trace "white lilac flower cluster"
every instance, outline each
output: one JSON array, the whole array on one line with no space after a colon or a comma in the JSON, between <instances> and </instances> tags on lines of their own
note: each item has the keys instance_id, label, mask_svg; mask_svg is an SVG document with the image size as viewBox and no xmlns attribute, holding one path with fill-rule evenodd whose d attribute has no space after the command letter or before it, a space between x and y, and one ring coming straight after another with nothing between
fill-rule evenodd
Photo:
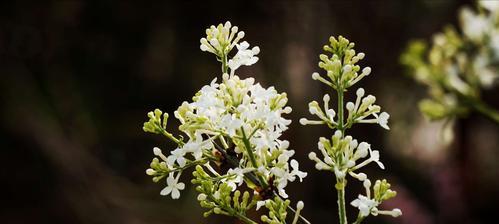
<instances>
[{"instance_id":1,"label":"white lilac flower cluster","mask_svg":"<svg viewBox=\"0 0 499 224\"><path fill-rule=\"evenodd\" d=\"M233 75L236 69L237 69L242 65L249 66L256 63L259 58L255 56L261 51L257 45L249 50L249 43L245 41L238 43L246 34L242 31L238 31L238 26L232 26L228 20L224 25L220 24L217 26L212 26L206 30L206 38L200 38L200 50L215 54L220 61L222 62L223 70L228 66L231 70L230 74ZM232 59L227 59L228 54L235 46L238 51Z\"/></svg>"},{"instance_id":2,"label":"white lilac flower cluster","mask_svg":"<svg viewBox=\"0 0 499 224\"><path fill-rule=\"evenodd\" d=\"M363 182L363 185L366 191L366 195L358 195L358 198L351 202L351 205L359 209L359 215L362 217L366 217L370 214L376 216L380 214L383 215L389 215L395 217L402 215L401 210L397 208L390 210L378 210L377 206L384 201L396 196L396 192L390 189L390 184L385 180L377 180L373 188L373 194L371 194L371 183L369 179L365 179Z\"/></svg>"},{"instance_id":3,"label":"white lilac flower cluster","mask_svg":"<svg viewBox=\"0 0 499 224\"><path fill-rule=\"evenodd\" d=\"M257 55L260 51L257 46L250 49L247 42L238 43L244 36L244 32L227 22L223 25L212 26L206 30L207 38L201 38L200 50L215 54L222 65L222 77L220 83L216 77L209 85L204 86L195 95L192 102L183 102L173 115L180 121L179 129L186 137L176 137L166 130L168 114L157 110L148 114L150 120L143 125L145 131L164 135L176 143L177 147L166 156L159 148L154 148L155 157L146 173L152 176L156 182L165 177L167 186L161 191L161 195L169 195L176 200L185 186L179 179L183 172L190 167L197 167L192 182L199 186L195 189L200 193L198 198L202 206L209 209L205 216L213 213L234 216L247 223L253 223L245 215L246 210L268 204L288 202L285 189L288 183L305 178L307 173L300 171L298 162L291 158L295 151L289 149L289 142L280 138L291 122L282 116L292 112L292 108L286 105L288 100L286 93L279 93L272 87L264 88L252 78L240 79L234 71L242 65L252 65L258 61ZM244 189L252 189L254 195L250 201L248 192L241 193L238 188L244 184ZM238 51L231 59L229 54L235 46ZM242 193L244 202L238 201ZM299 217L299 211L294 216Z\"/></svg>"},{"instance_id":4,"label":"white lilac flower cluster","mask_svg":"<svg viewBox=\"0 0 499 224\"><path fill-rule=\"evenodd\" d=\"M420 110L431 119L437 119L452 118L465 115L471 110L480 112L499 123L499 115L482 102L480 94L482 88L490 88L494 86L499 78L498 68L499 58L499 1L478 1L478 12L466 7L460 11L460 32L450 26L446 27L443 32L435 34L430 48L424 41L415 41L410 44L406 52L402 55L401 60L410 70L410 74L419 82L428 86L431 97L420 102Z\"/></svg>"},{"instance_id":5,"label":"white lilac flower cluster","mask_svg":"<svg viewBox=\"0 0 499 224\"><path fill-rule=\"evenodd\" d=\"M331 57L321 53L319 67L323 68L326 72L325 76L314 72L311 77L327 85L336 91L338 101L336 110L330 107L329 103L331 99L327 93L323 98L324 104L322 108L316 100L309 103L309 112L319 120L300 119L301 125L325 125L336 131L331 138L320 137L318 144L321 158L314 152L309 153L309 158L316 163L315 167L319 170L327 170L333 172L336 178L336 183L335 187L338 191L339 218L341 224L347 223L347 217L345 209L345 188L347 183L346 179L348 175L362 182L366 188L366 195L359 195L359 199L354 200L351 204L359 209L358 220L354 223L359 223L370 214L376 215L381 214L396 216L401 215L401 211L397 209L390 211L379 211L377 207L382 201L395 196L395 192L389 189L390 185L385 180L376 182L374 189L376 197L371 197L369 188L371 183L366 174L357 171L363 167L375 161L381 169L385 168L379 159L379 151L371 149L371 145L366 142L359 142L351 136L345 134L347 129L351 128L354 123L375 123L388 130L388 122L389 114L381 111L381 107L374 104L376 99L373 95L364 96L366 91L362 88L357 89L355 102L348 102L344 104L344 94L348 88L355 84L372 71L368 66L362 69L357 63L365 57L365 53L355 53L354 44L341 36L337 38L331 37L329 45L324 46L325 51L331 53ZM388 192L390 196L377 196Z\"/></svg>"},{"instance_id":6,"label":"white lilac flower cluster","mask_svg":"<svg viewBox=\"0 0 499 224\"><path fill-rule=\"evenodd\" d=\"M177 162L186 160L183 156L188 153L193 153L194 161L203 158L202 154L209 154L214 150L220 150L233 155L239 159L237 166L229 169L227 173L228 177L227 181L234 189L243 183L243 173L252 172L263 179L261 184L267 183L270 178L281 196L286 198L285 188L288 182L304 178L307 174L298 170L298 161L289 159L293 156L294 151L288 149L289 141L279 139L291 121L281 116L291 112L291 108L286 106L287 98L285 93L280 94L272 87L266 89L255 83L253 78L241 80L237 75L231 76L224 74L222 83L217 83L215 78L210 85L205 86L196 94L192 103L184 102L175 113L175 117L181 122L179 129L189 137L189 141L182 147L172 151L172 155L168 159L173 156ZM178 163L173 165L182 166L186 163ZM213 144L219 139L220 144Z\"/></svg>"}]
</instances>

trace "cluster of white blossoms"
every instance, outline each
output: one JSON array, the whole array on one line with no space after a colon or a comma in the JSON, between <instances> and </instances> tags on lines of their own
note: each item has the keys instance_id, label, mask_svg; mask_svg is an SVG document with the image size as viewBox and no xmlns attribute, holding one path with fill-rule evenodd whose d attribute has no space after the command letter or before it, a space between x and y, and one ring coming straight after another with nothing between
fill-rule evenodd
<instances>
[{"instance_id":1,"label":"cluster of white blossoms","mask_svg":"<svg viewBox=\"0 0 499 224\"><path fill-rule=\"evenodd\" d=\"M250 48L246 41L239 43L245 33L226 21L225 25L212 26L206 30L207 37L201 39L200 50L215 54L222 65L222 79L215 78L209 85L204 86L195 95L192 102L183 102L173 115L180 121L179 129L186 137L176 137L166 130L168 114L157 110L148 114L150 120L144 124L144 131L165 135L176 143L177 147L166 156L159 148L154 148L155 157L146 173L152 176L156 182L165 177L167 186L161 191L162 196L171 194L172 199L178 199L185 185L178 180L188 167L197 167L192 182L198 185L199 199L202 206L209 209L209 213L222 214L237 217L248 223L252 223L245 215L246 210L258 205L258 207L274 203L284 203L287 196L285 189L288 183L305 178L307 173L300 171L298 162L291 158L295 152L289 149L289 142L280 138L291 122L282 116L292 112L292 108L286 105L288 100L286 93L279 93L272 87L264 88L252 78L242 79L233 73L242 65L252 65L258 61L257 55L260 51L258 47ZM244 184L244 189L252 189L254 196L250 203L248 191L243 194L244 203L240 203L239 199L241 192L237 189ZM235 46L238 50L232 58L229 54ZM229 203L226 198L233 198L234 203ZM294 216L299 217L299 210Z\"/></svg>"},{"instance_id":2,"label":"cluster of white blossoms","mask_svg":"<svg viewBox=\"0 0 499 224\"><path fill-rule=\"evenodd\" d=\"M383 215L389 215L393 217L397 217L403 214L402 213L401 210L397 208L390 210L380 210L376 207L384 201L396 196L396 192L390 189L390 184L385 180L377 180L373 188L373 194L371 194L371 183L369 179L363 179L363 185L366 191L366 195L358 195L358 198L351 202L351 205L359 209L359 215L362 217L366 217L370 214L376 216L380 214Z\"/></svg>"},{"instance_id":3,"label":"cluster of white blossoms","mask_svg":"<svg viewBox=\"0 0 499 224\"><path fill-rule=\"evenodd\" d=\"M289 159L293 156L294 151L288 149L289 141L279 139L291 121L281 116L291 112L291 107L286 106L287 98L285 93L280 94L272 87L266 89L255 83L253 77L242 80L236 75L230 76L224 73L222 83L217 83L215 78L210 85L205 86L196 94L192 103L184 102L175 112L175 116L181 123L179 129L189 137L189 142L172 152L167 161L174 160L183 162L174 165L180 166L197 161L203 159L203 155L211 156L214 150L222 153L221 159L228 155L238 159L238 164L227 172L227 181L235 188L244 182L243 174L249 172L255 173L266 183L272 180L280 195L286 198L285 188L289 180L294 181L297 177L301 180L307 174L298 170L298 161ZM190 153L195 157L192 161L183 157Z\"/></svg>"},{"instance_id":4,"label":"cluster of white blossoms","mask_svg":"<svg viewBox=\"0 0 499 224\"><path fill-rule=\"evenodd\" d=\"M309 113L316 116L319 120L300 119L301 125L325 125L336 131L331 138L320 137L318 144L321 158L314 152L309 152L309 158L315 162L315 168L319 170L326 170L334 173L336 180L335 187L338 191L339 218L341 224L347 223L344 194L347 183L346 179L348 175L362 182L366 189L366 195L359 195L358 199L354 200L351 204L359 209L359 214L355 223L359 223L370 214L375 215L382 214L396 216L402 215L400 209L395 209L391 211L381 211L377 208L383 201L395 196L395 192L389 189L390 185L385 180L376 182L374 188L375 196L371 198L370 191L371 183L366 174L358 171L365 166L373 162L377 164L382 170L386 167L380 161L380 155L379 151L371 149L371 145L366 142L359 142L351 136L344 134L355 123L375 123L388 130L389 113L381 112L381 107L375 104L376 98L371 95L365 96L365 91L362 87L357 89L355 102L348 102L344 104L344 94L348 88L370 74L371 70L368 66L362 69L357 63L365 57L364 53L355 53L354 44L341 36L337 39L331 36L329 45L324 46L325 51L331 53L331 57L321 53L319 66L326 71L325 77L317 73L312 73L312 79L320 81L335 90L338 96L337 109L332 109L329 104L331 99L327 93L323 97L324 104L322 108L316 100L309 103Z\"/></svg>"},{"instance_id":5,"label":"cluster of white blossoms","mask_svg":"<svg viewBox=\"0 0 499 224\"><path fill-rule=\"evenodd\" d=\"M242 65L249 66L256 63L259 58L255 56L261 51L257 45L249 50L249 43L245 41L238 43L246 34L242 31L238 31L238 26L232 26L228 20L224 25L220 24L217 26L212 26L206 30L206 38L200 38L200 50L215 54L222 63L225 70L227 65L231 70L230 74L233 75L236 69L237 69ZM226 59L230 52L235 46L238 51L232 59Z\"/></svg>"},{"instance_id":6,"label":"cluster of white blossoms","mask_svg":"<svg viewBox=\"0 0 499 224\"><path fill-rule=\"evenodd\" d=\"M431 119L453 118L467 114L471 109L481 112L499 122L499 115L493 115L480 100L480 93L482 88L492 88L499 79L498 67L499 59L499 1L478 1L478 12L465 6L460 12L460 32L449 25L441 32L434 35L431 46L422 41L413 41L401 58L402 62L410 68L412 76L421 83L429 87L430 98L421 101L420 106L421 111Z\"/></svg>"},{"instance_id":7,"label":"cluster of white blossoms","mask_svg":"<svg viewBox=\"0 0 499 224\"><path fill-rule=\"evenodd\" d=\"M350 127L356 123L376 123L385 129L389 130L388 124L389 114L385 112L380 112L380 106L374 104L376 100L376 96L370 95L364 97L365 91L363 88L359 88L356 92L357 97L355 102L347 102L345 106L348 112L348 116L344 125L346 127ZM323 97L324 105L322 109L317 101L313 101L309 103L309 113L316 116L321 120L311 120L304 118L300 119L300 123L303 125L307 125L311 124L315 125L320 124L326 124L332 128L336 128L338 124L335 110L329 107L330 96L326 93Z\"/></svg>"},{"instance_id":8,"label":"cluster of white blossoms","mask_svg":"<svg viewBox=\"0 0 499 224\"><path fill-rule=\"evenodd\" d=\"M370 144L364 142L358 143L358 141L349 136L342 137L341 131L337 130L330 140L323 137L320 138L318 144L318 148L324 158L320 160L315 152L309 153L309 158L317 163L315 166L317 170L328 170L334 172L336 177L343 178L348 174L361 181L364 181L368 176L364 173L356 173L357 170L372 162L376 162L381 169L385 168L383 164L379 160L379 150L372 150ZM361 162L357 162L362 159L364 160Z\"/></svg>"}]
</instances>

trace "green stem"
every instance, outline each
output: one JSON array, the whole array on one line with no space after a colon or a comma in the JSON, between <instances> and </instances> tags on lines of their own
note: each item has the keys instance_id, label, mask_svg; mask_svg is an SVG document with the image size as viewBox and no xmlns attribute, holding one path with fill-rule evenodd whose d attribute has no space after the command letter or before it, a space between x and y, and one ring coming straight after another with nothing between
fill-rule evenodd
<instances>
[{"instance_id":1,"label":"green stem","mask_svg":"<svg viewBox=\"0 0 499 224\"><path fill-rule=\"evenodd\" d=\"M344 96L343 95L343 91L342 89L338 89L337 91L338 99L338 131L339 129L342 133L342 136L344 133L344 115L343 104L343 100Z\"/></svg>"},{"instance_id":2,"label":"green stem","mask_svg":"<svg viewBox=\"0 0 499 224\"><path fill-rule=\"evenodd\" d=\"M365 216L361 216L359 213L359 217L358 215L357 220L352 224L359 224L367 217Z\"/></svg>"},{"instance_id":3,"label":"green stem","mask_svg":"<svg viewBox=\"0 0 499 224\"><path fill-rule=\"evenodd\" d=\"M232 216L236 217L242 221L247 224L258 224L258 223L245 216L245 215L240 213L234 209L230 207L224 206L220 203L220 201L215 198L211 195L208 195L209 199L219 205L223 209L225 214L224 215Z\"/></svg>"},{"instance_id":4,"label":"green stem","mask_svg":"<svg viewBox=\"0 0 499 224\"><path fill-rule=\"evenodd\" d=\"M499 123L499 112L490 107L483 102L479 100L476 100L470 103L473 108L480 113L497 123Z\"/></svg>"},{"instance_id":5,"label":"green stem","mask_svg":"<svg viewBox=\"0 0 499 224\"><path fill-rule=\"evenodd\" d=\"M228 72L227 59L227 54L223 53L222 58L222 71L223 73L227 73Z\"/></svg>"},{"instance_id":6,"label":"green stem","mask_svg":"<svg viewBox=\"0 0 499 224\"><path fill-rule=\"evenodd\" d=\"M348 224L347 219L345 205L345 188L346 182L345 178L337 178L336 189L337 189L338 201L338 206L339 218L340 224ZM338 100L338 130L340 130L343 138L345 132L344 120L343 99L344 97L343 93L344 93L343 89L340 84L336 86L338 86L337 90Z\"/></svg>"},{"instance_id":7,"label":"green stem","mask_svg":"<svg viewBox=\"0 0 499 224\"><path fill-rule=\"evenodd\" d=\"M347 220L345 204L345 191L344 178L337 180L337 185L341 185L341 187L339 189L337 186L338 204L338 208L339 218L340 224L346 224L348 223Z\"/></svg>"},{"instance_id":8,"label":"green stem","mask_svg":"<svg viewBox=\"0 0 499 224\"><path fill-rule=\"evenodd\" d=\"M165 130L166 129L160 128L159 127L159 131L165 136L176 143L177 145L181 146L185 145L183 144L185 143L175 137L170 133Z\"/></svg>"},{"instance_id":9,"label":"green stem","mask_svg":"<svg viewBox=\"0 0 499 224\"><path fill-rule=\"evenodd\" d=\"M251 145L247 137L243 128L242 126L241 129L243 137L243 142L247 151L248 157L249 157L253 167L257 169L258 169L258 166L254 155L252 149ZM264 189L268 187L268 186L265 180L259 175L257 175L262 187L264 188Z\"/></svg>"},{"instance_id":10,"label":"green stem","mask_svg":"<svg viewBox=\"0 0 499 224\"><path fill-rule=\"evenodd\" d=\"M236 217L240 219L242 221L247 224L257 224L259 223L255 222L247 217L238 213L236 213Z\"/></svg>"},{"instance_id":11,"label":"green stem","mask_svg":"<svg viewBox=\"0 0 499 224\"><path fill-rule=\"evenodd\" d=\"M309 221L304 217L302 215L298 215L299 219L300 219L307 224L311 224L310 221ZM296 215L297 211L290 206L289 205L286 207ZM280 197L279 195L274 192L275 195Z\"/></svg>"}]
</instances>

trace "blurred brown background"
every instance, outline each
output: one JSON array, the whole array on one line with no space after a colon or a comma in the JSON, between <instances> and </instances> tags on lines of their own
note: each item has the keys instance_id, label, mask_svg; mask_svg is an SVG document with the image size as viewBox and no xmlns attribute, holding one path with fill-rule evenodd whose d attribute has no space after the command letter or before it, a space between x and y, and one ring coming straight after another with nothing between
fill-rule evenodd
<instances>
[{"instance_id":1,"label":"blurred brown background","mask_svg":"<svg viewBox=\"0 0 499 224\"><path fill-rule=\"evenodd\" d=\"M316 171L305 155L311 150L315 150L317 138L331 134L330 130L314 127L302 127L296 121L307 114L307 103L322 96L328 90L310 78L311 73L317 70L318 55L330 35L344 35L356 44L357 51L365 52L367 56L362 64L373 67L373 73L358 84L377 97L379 104L391 114L389 133L376 126L357 126L349 133L362 141L367 141L381 151L381 157L387 168L383 173L372 165L365 171L373 178L387 178L400 195L386 204L387 208L400 207L405 214L397 219L382 217L369 218L366 223L491 223L499 208L499 125L474 114L456 121L454 141L443 141L442 123L429 123L418 112L416 104L425 94L425 90L410 79L399 63L399 56L411 38L429 39L446 24L457 24L457 10L464 5L471 5L472 1L434 0L408 1L383 0L327 1L172 1L152 2L95 0L91 1L20 1L0 3L0 131L1 197L0 223L238 223L233 219L215 216L204 219L191 183L178 201L159 196L159 192L165 184L153 184L144 173L152 158L152 146L174 147L164 139L141 132L147 112L155 108L172 113L182 101L190 99L200 87L219 75L219 66L214 57L199 50L199 40L208 26L229 20L246 32L245 40L262 48L257 65L238 69L240 77L254 76L264 86L274 85L277 89L288 93L294 122L285 137L297 152L296 157L309 176L301 183L290 184L288 192L293 201L305 200L304 216L314 223L337 223L336 194L333 187L334 177L329 173ZM346 200L352 201L361 190L360 184L351 180ZM485 99L498 109L497 89L485 92ZM356 209L348 205L349 216L356 216ZM179 123L171 120L171 131Z\"/></svg>"}]
</instances>

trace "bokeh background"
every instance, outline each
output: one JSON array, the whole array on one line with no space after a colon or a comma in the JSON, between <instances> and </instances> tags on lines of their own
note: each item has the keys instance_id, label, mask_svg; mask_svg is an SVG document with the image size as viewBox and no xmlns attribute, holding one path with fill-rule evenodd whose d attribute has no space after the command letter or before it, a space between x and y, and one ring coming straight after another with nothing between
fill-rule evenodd
<instances>
[{"instance_id":1,"label":"bokeh background","mask_svg":"<svg viewBox=\"0 0 499 224\"><path fill-rule=\"evenodd\" d=\"M289 139L302 168L310 173L304 182L291 184L288 191L293 201L305 200L304 216L314 223L337 223L336 194L333 187L334 177L329 173L317 172L305 155L316 148L316 141L321 136L331 135L331 131L320 127L302 127L296 121L307 114L307 102L321 97L328 89L311 79L311 73L317 70L318 55L330 35L344 35L356 44L356 49L368 55L361 65L373 67L373 73L358 84L377 97L378 101L391 115L389 132L374 125L353 127L351 134L381 150L381 157L388 169L382 172L372 165L365 171L375 178L387 178L400 195L386 203L387 208L398 207L405 213L401 218L378 217L366 219L368 223L493 223L499 208L499 125L475 114L459 120L450 128L443 122L430 123L417 110L417 101L425 95L425 89L414 82L399 63L399 56L412 38L428 39L447 24L457 24L458 8L474 3L468 0L442 0L398 1L393 0L281 1L143 1L22 1L0 2L0 165L0 223L226 223L239 223L233 219L215 216L205 219L191 184L177 201L158 195L164 184L154 184L145 173L151 159L153 146L173 148L171 143L160 137L143 133L142 128L147 112L155 108L171 113L185 100L190 100L198 89L220 75L219 66L212 55L199 51L199 40L208 26L229 20L246 32L246 41L261 48L260 61L253 66L238 69L240 77L253 77L264 86L273 86L288 93L294 122L283 138ZM499 109L498 88L485 92L486 102ZM352 180L348 186L347 201L353 200L362 187ZM170 120L170 130L176 133L177 121ZM356 215L355 208L348 205L349 217Z\"/></svg>"}]
</instances>

